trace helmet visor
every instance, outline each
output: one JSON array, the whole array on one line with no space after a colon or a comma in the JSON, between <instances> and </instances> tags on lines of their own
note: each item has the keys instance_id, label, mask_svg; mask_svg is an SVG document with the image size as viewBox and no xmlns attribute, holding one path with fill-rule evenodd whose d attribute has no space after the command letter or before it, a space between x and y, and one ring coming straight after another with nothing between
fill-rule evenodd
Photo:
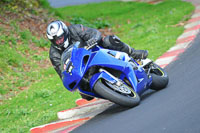
<instances>
[{"instance_id":1,"label":"helmet visor","mask_svg":"<svg viewBox=\"0 0 200 133\"><path fill-rule=\"evenodd\" d=\"M64 43L64 34L58 37L55 37L55 43L58 45L60 45Z\"/></svg>"}]
</instances>

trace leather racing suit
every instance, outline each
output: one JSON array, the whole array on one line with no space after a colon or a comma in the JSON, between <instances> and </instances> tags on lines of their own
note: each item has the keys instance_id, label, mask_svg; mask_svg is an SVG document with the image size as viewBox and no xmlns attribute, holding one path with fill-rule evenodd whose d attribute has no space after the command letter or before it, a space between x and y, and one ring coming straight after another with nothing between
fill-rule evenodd
<instances>
[{"instance_id":1,"label":"leather racing suit","mask_svg":"<svg viewBox=\"0 0 200 133\"><path fill-rule=\"evenodd\" d=\"M132 48L128 45L120 41L120 39L116 36L107 36L104 38L102 38L101 32L95 29L86 27L80 24L75 24L77 25L72 25L68 26L69 34L69 44L71 45L78 41L81 42L85 42L93 38L94 39L95 39L100 46L107 49L110 49L124 52L130 55L134 49ZM58 45L52 43L50 49L49 54L50 60L54 68L60 77L61 78L62 78L61 69L60 70L61 64L61 58L62 52L67 48L61 47L61 48L57 46Z\"/></svg>"}]
</instances>

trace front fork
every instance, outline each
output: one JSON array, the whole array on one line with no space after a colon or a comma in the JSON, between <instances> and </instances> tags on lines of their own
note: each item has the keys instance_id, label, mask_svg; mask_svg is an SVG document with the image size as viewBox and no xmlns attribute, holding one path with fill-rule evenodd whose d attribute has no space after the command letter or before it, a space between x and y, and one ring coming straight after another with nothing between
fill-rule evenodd
<instances>
[{"instance_id":1,"label":"front fork","mask_svg":"<svg viewBox=\"0 0 200 133\"><path fill-rule=\"evenodd\" d=\"M100 72L105 72L106 73L116 81L116 85L121 86L123 84L119 78L117 78L104 69L100 68L99 71Z\"/></svg>"},{"instance_id":2,"label":"front fork","mask_svg":"<svg viewBox=\"0 0 200 133\"><path fill-rule=\"evenodd\" d=\"M147 58L148 59L143 60L139 59L141 60L137 60L138 64L140 64L144 69L149 79L150 77L150 72L152 68L153 64L153 61Z\"/></svg>"}]
</instances>

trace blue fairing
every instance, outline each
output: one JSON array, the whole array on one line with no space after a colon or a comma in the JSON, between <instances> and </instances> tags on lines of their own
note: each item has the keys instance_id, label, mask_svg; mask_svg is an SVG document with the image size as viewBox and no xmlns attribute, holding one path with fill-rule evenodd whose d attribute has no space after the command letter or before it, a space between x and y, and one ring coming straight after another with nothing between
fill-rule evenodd
<instances>
[{"instance_id":1,"label":"blue fairing","mask_svg":"<svg viewBox=\"0 0 200 133\"><path fill-rule=\"evenodd\" d=\"M63 83L66 88L71 91L73 91L77 89L78 88L80 92L90 95L94 96L99 97L99 96L92 92L93 87L95 84L99 79L103 79L111 82L112 83L117 82L110 75L105 72L98 72L93 75L89 82L89 86L88 90L91 90L89 91L85 91L85 89L80 87L81 81L83 77L86 73L88 69L94 66L98 66L102 68L111 68L115 70L120 71L122 72L120 77L123 81L124 78L128 79L134 90L139 94L141 94L150 86L152 79L147 77L147 76L142 67L141 67L133 60L134 64L137 65L137 69L135 71L133 68L129 61L130 61L130 57L125 53L117 51L105 49L98 47L92 48L94 49L87 50L83 48L78 48L79 43L76 43L71 51L71 56L69 57L70 61L63 57L65 57L66 56L62 56L62 67L64 67L63 74Z\"/></svg>"}]
</instances>

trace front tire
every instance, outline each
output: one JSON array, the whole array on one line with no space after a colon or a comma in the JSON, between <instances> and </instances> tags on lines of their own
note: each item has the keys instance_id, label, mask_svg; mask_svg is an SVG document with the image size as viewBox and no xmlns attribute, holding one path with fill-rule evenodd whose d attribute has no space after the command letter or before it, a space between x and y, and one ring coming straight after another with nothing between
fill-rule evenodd
<instances>
[{"instance_id":1,"label":"front tire","mask_svg":"<svg viewBox=\"0 0 200 133\"><path fill-rule=\"evenodd\" d=\"M169 78L165 70L158 65L154 63L152 63L153 67L152 65L153 68L150 73L150 74L152 77L152 83L150 87L152 90L160 90L164 88L168 85L169 79Z\"/></svg>"},{"instance_id":2,"label":"front tire","mask_svg":"<svg viewBox=\"0 0 200 133\"><path fill-rule=\"evenodd\" d=\"M98 80L94 86L94 91L98 94L104 98L113 102L122 106L129 107L133 107L139 105L140 101L140 98L138 94L132 89L124 84L122 85L124 85L130 89L132 94L128 95L123 94L119 92L118 92L111 87L112 86L110 82L110 84L106 81L99 79L101 80Z\"/></svg>"}]
</instances>

